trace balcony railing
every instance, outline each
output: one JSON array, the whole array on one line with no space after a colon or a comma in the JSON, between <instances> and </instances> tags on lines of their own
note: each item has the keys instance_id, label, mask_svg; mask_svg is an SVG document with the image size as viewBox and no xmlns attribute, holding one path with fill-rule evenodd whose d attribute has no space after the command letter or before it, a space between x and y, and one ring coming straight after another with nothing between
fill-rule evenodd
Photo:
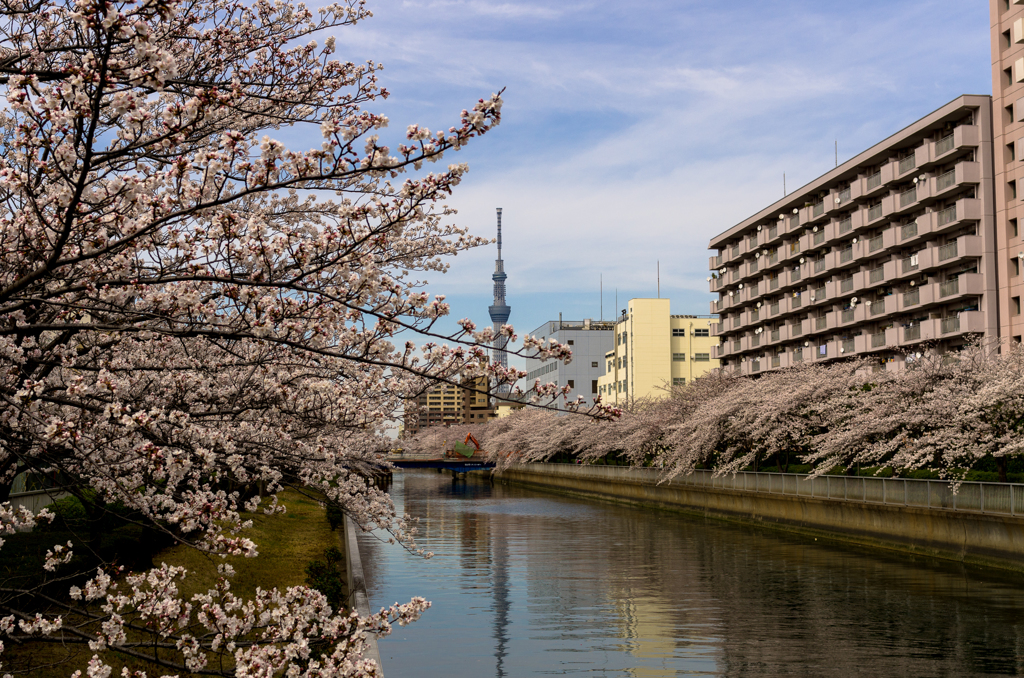
<instances>
[{"instance_id":1,"label":"balcony railing","mask_svg":"<svg viewBox=\"0 0 1024 678\"><path fill-rule=\"evenodd\" d=\"M868 306L868 311L870 316L876 316L881 314L885 312L885 303L883 299L879 299L871 302Z\"/></svg>"},{"instance_id":2,"label":"balcony railing","mask_svg":"<svg viewBox=\"0 0 1024 678\"><path fill-rule=\"evenodd\" d=\"M916 167L916 153L912 153L899 161L899 173L902 174L911 170Z\"/></svg>"},{"instance_id":3,"label":"balcony railing","mask_svg":"<svg viewBox=\"0 0 1024 678\"><path fill-rule=\"evenodd\" d=\"M918 226L916 221L906 224L902 225L901 230L901 240L904 240L915 237L918 233Z\"/></svg>"},{"instance_id":4,"label":"balcony railing","mask_svg":"<svg viewBox=\"0 0 1024 678\"><path fill-rule=\"evenodd\" d=\"M824 211L824 201L821 201L813 205L812 211L813 217L817 217L822 215Z\"/></svg>"},{"instance_id":5,"label":"balcony railing","mask_svg":"<svg viewBox=\"0 0 1024 678\"><path fill-rule=\"evenodd\" d=\"M936 182L936 190L940 191L955 185L956 181L955 172L955 168L937 177Z\"/></svg>"},{"instance_id":6,"label":"balcony railing","mask_svg":"<svg viewBox=\"0 0 1024 678\"><path fill-rule=\"evenodd\" d=\"M874 221L882 216L882 203L877 203L877 204L870 206L868 212L868 221Z\"/></svg>"},{"instance_id":7,"label":"balcony railing","mask_svg":"<svg viewBox=\"0 0 1024 678\"><path fill-rule=\"evenodd\" d=\"M956 220L956 206L955 204L938 212L937 219L937 223L940 227Z\"/></svg>"},{"instance_id":8,"label":"balcony railing","mask_svg":"<svg viewBox=\"0 0 1024 678\"><path fill-rule=\"evenodd\" d=\"M907 273L918 269L919 265L918 257L916 255L903 259L901 262L902 273Z\"/></svg>"},{"instance_id":9,"label":"balcony railing","mask_svg":"<svg viewBox=\"0 0 1024 678\"><path fill-rule=\"evenodd\" d=\"M735 258L739 256L739 250L740 248L738 244L734 245L731 249L731 258Z\"/></svg>"},{"instance_id":10,"label":"balcony railing","mask_svg":"<svg viewBox=\"0 0 1024 678\"><path fill-rule=\"evenodd\" d=\"M853 353L855 349L855 344L854 339L847 339L842 342L841 348L843 353Z\"/></svg>"},{"instance_id":11,"label":"balcony railing","mask_svg":"<svg viewBox=\"0 0 1024 678\"><path fill-rule=\"evenodd\" d=\"M953 317L942 318L940 329L942 334L947 334L960 331L960 320L959 316L953 316Z\"/></svg>"},{"instance_id":12,"label":"balcony railing","mask_svg":"<svg viewBox=\"0 0 1024 678\"><path fill-rule=\"evenodd\" d=\"M853 251L852 247L848 247L840 251L840 263L845 263L851 261L853 257Z\"/></svg>"},{"instance_id":13,"label":"balcony railing","mask_svg":"<svg viewBox=\"0 0 1024 678\"><path fill-rule=\"evenodd\" d=\"M824 242L825 234L823 230L820 230L813 234L813 244L818 245Z\"/></svg>"},{"instance_id":14,"label":"balcony railing","mask_svg":"<svg viewBox=\"0 0 1024 678\"><path fill-rule=\"evenodd\" d=\"M946 153L953 149L955 144L954 135L955 134L951 133L950 134L936 142L935 147L935 155L938 156Z\"/></svg>"},{"instance_id":15,"label":"balcony railing","mask_svg":"<svg viewBox=\"0 0 1024 678\"><path fill-rule=\"evenodd\" d=\"M853 322L855 317L855 313L854 309L842 310L841 319L842 324Z\"/></svg>"},{"instance_id":16,"label":"balcony railing","mask_svg":"<svg viewBox=\"0 0 1024 678\"><path fill-rule=\"evenodd\" d=\"M801 270L798 266L791 270L791 281L793 282L797 281L801 279Z\"/></svg>"},{"instance_id":17,"label":"balcony railing","mask_svg":"<svg viewBox=\"0 0 1024 678\"><path fill-rule=\"evenodd\" d=\"M840 292L844 293L852 291L854 281L852 277L840 280Z\"/></svg>"},{"instance_id":18,"label":"balcony railing","mask_svg":"<svg viewBox=\"0 0 1024 678\"><path fill-rule=\"evenodd\" d=\"M852 217L848 217L839 222L838 231L840 235L844 234L852 230Z\"/></svg>"},{"instance_id":19,"label":"balcony railing","mask_svg":"<svg viewBox=\"0 0 1024 678\"><path fill-rule=\"evenodd\" d=\"M956 257L958 252L957 245L957 241L954 240L940 247L938 253L938 261L942 262Z\"/></svg>"},{"instance_id":20,"label":"balcony railing","mask_svg":"<svg viewBox=\"0 0 1024 678\"><path fill-rule=\"evenodd\" d=\"M955 295L959 293L959 278L955 278L939 284L939 297L942 298L949 296Z\"/></svg>"},{"instance_id":21,"label":"balcony railing","mask_svg":"<svg viewBox=\"0 0 1024 678\"><path fill-rule=\"evenodd\" d=\"M886 335L884 331L877 333L871 335L871 344L872 348L878 348L886 346Z\"/></svg>"},{"instance_id":22,"label":"balcony railing","mask_svg":"<svg viewBox=\"0 0 1024 678\"><path fill-rule=\"evenodd\" d=\"M915 341L920 339L921 333L921 325L915 325L908 327L904 328L904 341Z\"/></svg>"},{"instance_id":23,"label":"balcony railing","mask_svg":"<svg viewBox=\"0 0 1024 678\"><path fill-rule=\"evenodd\" d=\"M770 334L772 343L773 342L775 342L779 341L780 337L780 330L777 328L772 330Z\"/></svg>"},{"instance_id":24,"label":"balcony railing","mask_svg":"<svg viewBox=\"0 0 1024 678\"><path fill-rule=\"evenodd\" d=\"M761 368L760 367L760 361L758 360L752 360L751 363L751 372L759 372Z\"/></svg>"},{"instance_id":25,"label":"balcony railing","mask_svg":"<svg viewBox=\"0 0 1024 678\"><path fill-rule=\"evenodd\" d=\"M721 268L722 262L722 255L717 255L714 259L714 268L717 269Z\"/></svg>"},{"instance_id":26,"label":"balcony railing","mask_svg":"<svg viewBox=\"0 0 1024 678\"><path fill-rule=\"evenodd\" d=\"M779 279L777 275L769 279L769 290L776 290L779 286Z\"/></svg>"},{"instance_id":27,"label":"balcony railing","mask_svg":"<svg viewBox=\"0 0 1024 678\"><path fill-rule=\"evenodd\" d=\"M750 342L752 347L759 347L760 345L760 334L753 334Z\"/></svg>"},{"instance_id":28,"label":"balcony railing","mask_svg":"<svg viewBox=\"0 0 1024 678\"><path fill-rule=\"evenodd\" d=\"M794 362L803 362L803 347L798 347L793 350L792 354Z\"/></svg>"},{"instance_id":29,"label":"balcony railing","mask_svg":"<svg viewBox=\"0 0 1024 678\"><path fill-rule=\"evenodd\" d=\"M815 331L827 329L827 316L820 316L815 319Z\"/></svg>"},{"instance_id":30,"label":"balcony railing","mask_svg":"<svg viewBox=\"0 0 1024 678\"><path fill-rule=\"evenodd\" d=\"M814 261L814 272L819 273L825 270L826 266L826 262L825 258L821 258Z\"/></svg>"},{"instance_id":31,"label":"balcony railing","mask_svg":"<svg viewBox=\"0 0 1024 678\"><path fill-rule=\"evenodd\" d=\"M819 302L826 299L826 288L823 286L812 291L812 295L814 300Z\"/></svg>"},{"instance_id":32,"label":"balcony railing","mask_svg":"<svg viewBox=\"0 0 1024 678\"><path fill-rule=\"evenodd\" d=\"M750 262L749 271L751 274L756 273L759 269L758 259L755 259Z\"/></svg>"},{"instance_id":33,"label":"balcony railing","mask_svg":"<svg viewBox=\"0 0 1024 678\"><path fill-rule=\"evenodd\" d=\"M904 308L905 307L916 305L920 303L920 288L915 289L904 293L902 299Z\"/></svg>"},{"instance_id":34,"label":"balcony railing","mask_svg":"<svg viewBox=\"0 0 1024 678\"><path fill-rule=\"evenodd\" d=\"M741 342L738 340L734 340L732 343L732 351L735 352L739 352L741 348Z\"/></svg>"},{"instance_id":35,"label":"balcony railing","mask_svg":"<svg viewBox=\"0 0 1024 678\"><path fill-rule=\"evenodd\" d=\"M777 368L781 366L781 355L773 355L771 359L771 364L772 368Z\"/></svg>"},{"instance_id":36,"label":"balcony railing","mask_svg":"<svg viewBox=\"0 0 1024 678\"><path fill-rule=\"evenodd\" d=\"M868 248L869 252L874 252L882 248L884 243L884 239L882 235L869 239Z\"/></svg>"},{"instance_id":37,"label":"balcony railing","mask_svg":"<svg viewBox=\"0 0 1024 678\"><path fill-rule=\"evenodd\" d=\"M851 200L851 188L847 187L839 192L838 196L839 204L843 204Z\"/></svg>"},{"instance_id":38,"label":"balcony railing","mask_svg":"<svg viewBox=\"0 0 1024 678\"><path fill-rule=\"evenodd\" d=\"M768 261L769 265L774 264L778 262L778 249L776 248L771 251L768 256Z\"/></svg>"},{"instance_id":39,"label":"balcony railing","mask_svg":"<svg viewBox=\"0 0 1024 678\"><path fill-rule=\"evenodd\" d=\"M869 272L869 282L872 284L882 281L884 278L884 267L879 267L874 269Z\"/></svg>"},{"instance_id":40,"label":"balcony railing","mask_svg":"<svg viewBox=\"0 0 1024 678\"><path fill-rule=\"evenodd\" d=\"M775 302L770 305L770 314L773 316L778 315L780 311L780 306L779 302Z\"/></svg>"},{"instance_id":41,"label":"balcony railing","mask_svg":"<svg viewBox=\"0 0 1024 678\"><path fill-rule=\"evenodd\" d=\"M799 336L803 334L803 330L802 323L798 322L790 325L790 336Z\"/></svg>"},{"instance_id":42,"label":"balcony railing","mask_svg":"<svg viewBox=\"0 0 1024 678\"><path fill-rule=\"evenodd\" d=\"M759 321L759 309L755 308L750 311L750 321L755 322Z\"/></svg>"},{"instance_id":43,"label":"balcony railing","mask_svg":"<svg viewBox=\"0 0 1024 678\"><path fill-rule=\"evenodd\" d=\"M792 297L790 307L794 309L802 307L802 297L798 296L794 296L796 297Z\"/></svg>"},{"instance_id":44,"label":"balcony railing","mask_svg":"<svg viewBox=\"0 0 1024 678\"><path fill-rule=\"evenodd\" d=\"M866 182L866 190L869 191L881 185L881 171L879 171L874 174L867 177Z\"/></svg>"},{"instance_id":45,"label":"balcony railing","mask_svg":"<svg viewBox=\"0 0 1024 678\"><path fill-rule=\"evenodd\" d=\"M900 194L900 204L901 208L911 204L917 200L917 196L916 185L914 187Z\"/></svg>"}]
</instances>

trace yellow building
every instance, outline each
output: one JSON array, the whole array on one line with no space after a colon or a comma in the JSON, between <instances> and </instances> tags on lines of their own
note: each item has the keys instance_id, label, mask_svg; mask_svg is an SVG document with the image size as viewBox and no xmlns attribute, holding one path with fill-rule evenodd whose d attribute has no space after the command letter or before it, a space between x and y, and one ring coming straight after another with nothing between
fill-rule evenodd
<instances>
[{"instance_id":1,"label":"yellow building","mask_svg":"<svg viewBox=\"0 0 1024 678\"><path fill-rule=\"evenodd\" d=\"M669 299L634 299L629 302L627 312L616 320L614 348L605 354L603 375L598 380L599 393L604 403L623 405L639 398L664 396L673 385L684 385L701 375L719 366L719 361L712 358L713 348L718 343L717 338L711 336L710 327L715 318L708 316L671 315Z\"/></svg>"}]
</instances>

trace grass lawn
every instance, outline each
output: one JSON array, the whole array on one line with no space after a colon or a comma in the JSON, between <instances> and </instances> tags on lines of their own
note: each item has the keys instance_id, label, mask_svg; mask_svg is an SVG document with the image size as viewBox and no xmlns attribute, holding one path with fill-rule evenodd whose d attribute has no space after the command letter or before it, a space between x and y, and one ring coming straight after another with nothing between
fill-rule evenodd
<instances>
[{"instance_id":1,"label":"grass lawn","mask_svg":"<svg viewBox=\"0 0 1024 678\"><path fill-rule=\"evenodd\" d=\"M217 577L217 565L222 562L229 562L236 569L231 584L232 592L243 598L253 597L256 587L265 589L304 585L306 564L314 560L322 560L324 550L332 546L343 550L341 533L331 531L325 513L316 500L309 499L296 492L282 492L279 499L287 508L287 513L267 516L259 512L245 516L252 519L254 525L243 534L258 543L258 558L230 557L223 559L206 555L184 546L174 546L152 556L155 565L162 563L188 568L188 577L179 585L186 598L197 592L203 592L214 587ZM76 669L84 669L92 653L85 645L35 644L21 649L8 644L0 659L4 665L0 673L11 673L41 678L65 678ZM147 671L148 675L162 675L166 670L145 666L130 658L122 663L107 653L104 658L115 667L113 676L119 676L121 667Z\"/></svg>"}]
</instances>

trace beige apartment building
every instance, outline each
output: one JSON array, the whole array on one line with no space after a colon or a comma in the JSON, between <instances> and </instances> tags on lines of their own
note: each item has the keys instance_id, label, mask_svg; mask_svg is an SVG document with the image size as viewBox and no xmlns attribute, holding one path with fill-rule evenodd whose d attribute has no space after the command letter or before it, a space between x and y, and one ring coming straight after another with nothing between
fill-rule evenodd
<instances>
[{"instance_id":1,"label":"beige apartment building","mask_svg":"<svg viewBox=\"0 0 1024 678\"><path fill-rule=\"evenodd\" d=\"M684 385L719 365L713 354L717 340L710 335L713 318L670 314L670 301L666 299L631 299L625 313L615 321L614 347L604 354L604 374L598 379L597 388L605 404L624 405L641 398L664 396L673 385Z\"/></svg>"},{"instance_id":2,"label":"beige apartment building","mask_svg":"<svg viewBox=\"0 0 1024 678\"><path fill-rule=\"evenodd\" d=\"M1024 191L1024 174L1021 170L1021 162L1024 158L1024 54L1024 0L990 0L993 95L994 172L996 201L995 232L999 336L1020 342L1024 331L1024 318L1021 314L1021 301L1024 290L1022 271L1024 267L1024 242L1021 231L1024 212L1018 190Z\"/></svg>"},{"instance_id":3,"label":"beige apartment building","mask_svg":"<svg viewBox=\"0 0 1024 678\"><path fill-rule=\"evenodd\" d=\"M894 370L926 344L944 351L963 343L970 334L1000 337L1000 288L1006 255L995 256L999 246L993 152L992 97L965 94L712 239L710 289L719 296L710 307L721 319L711 330L721 341L714 356L725 366L750 375L807 361L869 355Z\"/></svg>"}]
</instances>

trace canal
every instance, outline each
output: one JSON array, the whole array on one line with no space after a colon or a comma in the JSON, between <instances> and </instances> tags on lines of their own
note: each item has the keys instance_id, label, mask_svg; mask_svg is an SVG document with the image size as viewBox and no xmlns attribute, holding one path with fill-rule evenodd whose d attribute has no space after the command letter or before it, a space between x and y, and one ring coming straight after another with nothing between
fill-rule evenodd
<instances>
[{"instance_id":1,"label":"canal","mask_svg":"<svg viewBox=\"0 0 1024 678\"><path fill-rule=\"evenodd\" d=\"M477 481L452 483L450 477L430 471L396 472L391 490L398 511L421 517L420 545L437 555L426 561L366 534L360 540L371 608L422 595L434 604L417 623L396 629L379 647L387 678L527 677L556 675L664 677L677 676L934 676L1016 675L1024 673L1024 584L1017 575L965 568L953 563L855 547L659 511L594 502Z\"/></svg>"}]
</instances>

